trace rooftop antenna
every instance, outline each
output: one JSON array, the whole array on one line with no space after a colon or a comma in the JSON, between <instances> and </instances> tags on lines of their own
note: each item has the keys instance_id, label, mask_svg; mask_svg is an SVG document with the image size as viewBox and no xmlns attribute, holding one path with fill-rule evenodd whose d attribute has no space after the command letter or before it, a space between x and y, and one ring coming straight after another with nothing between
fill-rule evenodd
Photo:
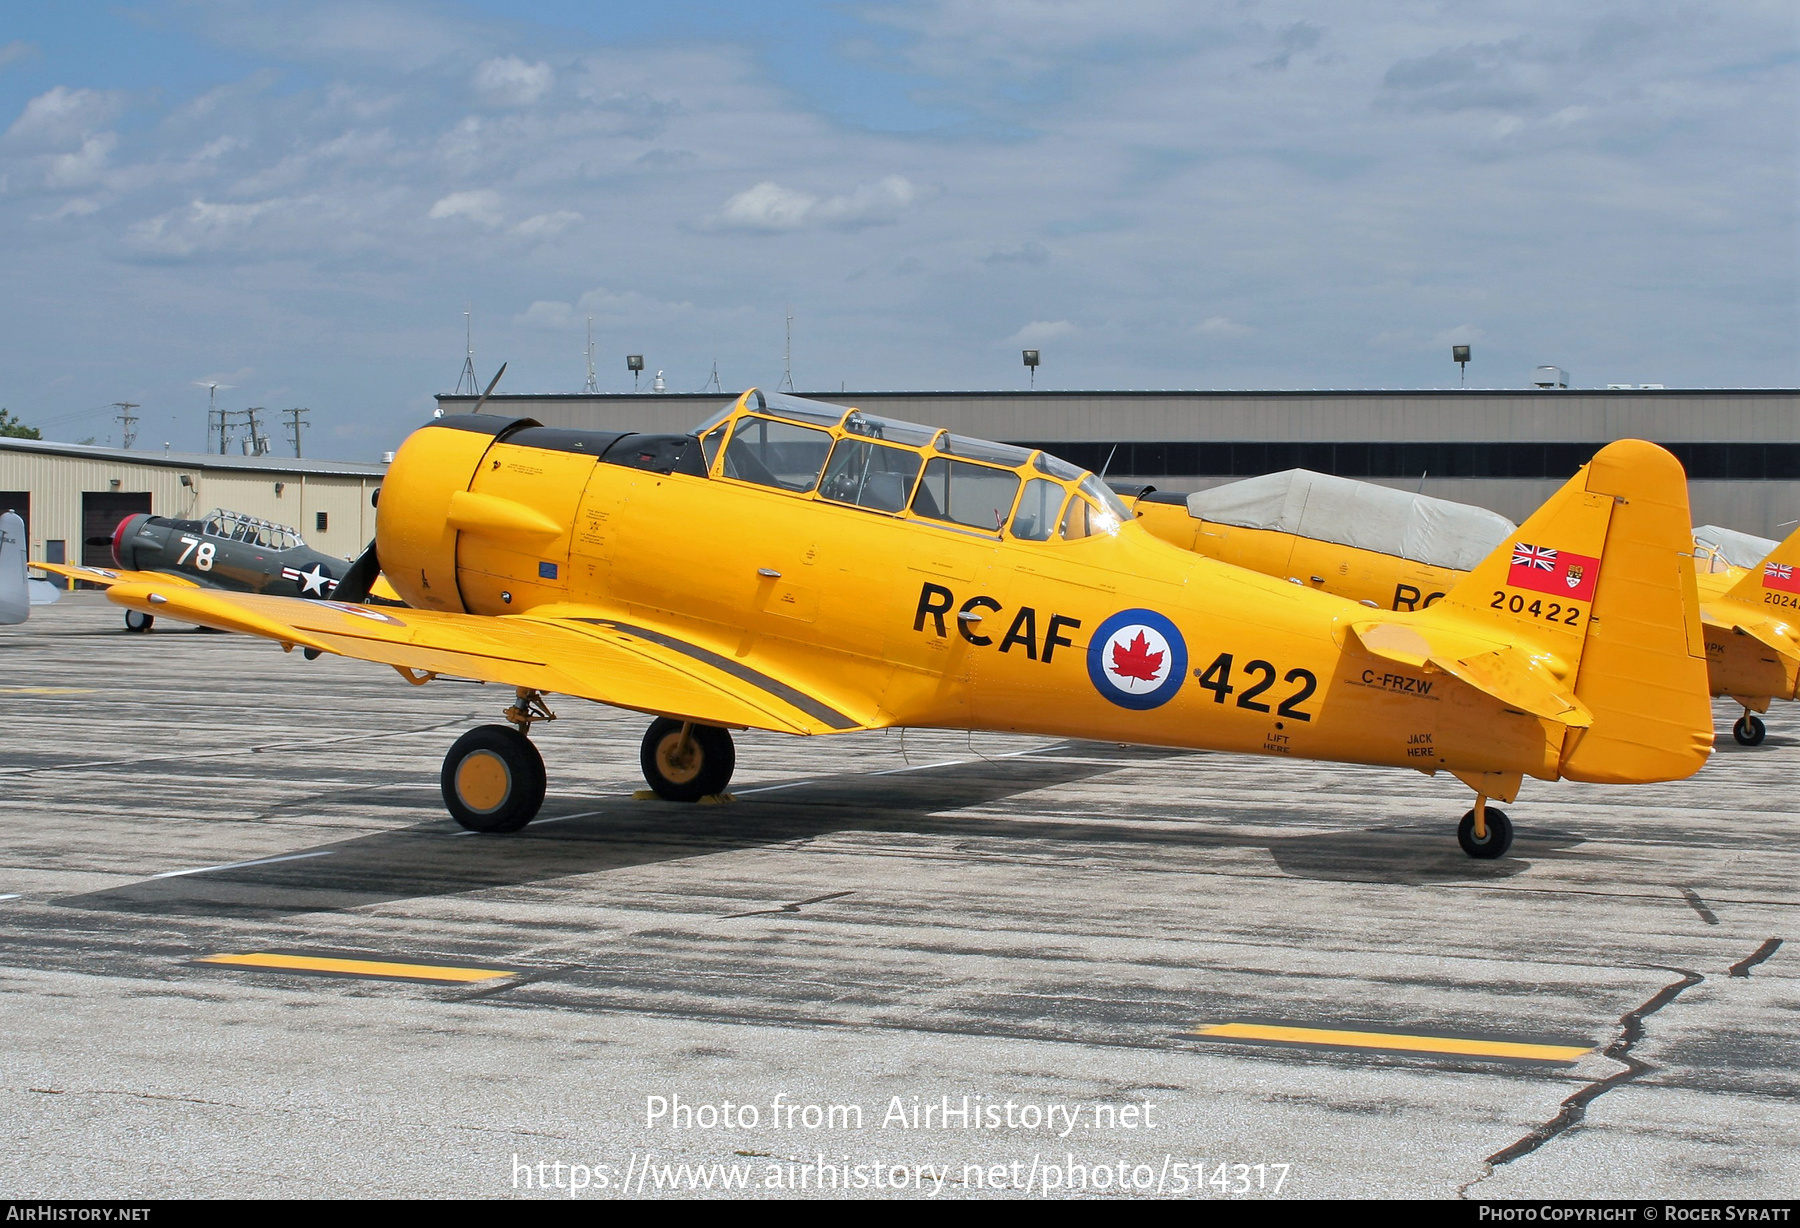
<instances>
[{"instance_id":1,"label":"rooftop antenna","mask_svg":"<svg viewBox=\"0 0 1800 1228\"><path fill-rule=\"evenodd\" d=\"M592 335L593 316L589 314L587 318L586 375L585 393L591 395L599 393L595 363L595 348Z\"/></svg>"},{"instance_id":2,"label":"rooftop antenna","mask_svg":"<svg viewBox=\"0 0 1800 1228\"><path fill-rule=\"evenodd\" d=\"M790 393L796 391L791 377L791 337L793 318L790 305L786 310L786 329L783 361L784 365L782 382L777 385L777 391L785 390Z\"/></svg>"},{"instance_id":3,"label":"rooftop antenna","mask_svg":"<svg viewBox=\"0 0 1800 1228\"><path fill-rule=\"evenodd\" d=\"M469 395L477 395L479 388L473 366L472 329L472 304L464 312L465 317L467 345L464 365L455 390L455 395L461 395L466 381Z\"/></svg>"},{"instance_id":4,"label":"rooftop antenna","mask_svg":"<svg viewBox=\"0 0 1800 1228\"><path fill-rule=\"evenodd\" d=\"M711 374L708 381L698 392L718 391L722 394L722 386L717 369L717 363L716 358L712 364Z\"/></svg>"},{"instance_id":5,"label":"rooftop antenna","mask_svg":"<svg viewBox=\"0 0 1800 1228\"><path fill-rule=\"evenodd\" d=\"M141 407L140 403L122 401L113 403L113 407L119 411L117 417L121 425L122 447L127 450L131 449L135 440L138 417L129 411Z\"/></svg>"}]
</instances>

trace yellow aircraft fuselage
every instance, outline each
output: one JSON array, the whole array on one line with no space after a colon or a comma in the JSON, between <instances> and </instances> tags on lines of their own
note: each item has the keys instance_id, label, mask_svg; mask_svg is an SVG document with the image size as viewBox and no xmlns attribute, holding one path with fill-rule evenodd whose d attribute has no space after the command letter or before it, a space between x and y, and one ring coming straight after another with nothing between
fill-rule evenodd
<instances>
[{"instance_id":1,"label":"yellow aircraft fuselage","mask_svg":"<svg viewBox=\"0 0 1800 1228\"><path fill-rule=\"evenodd\" d=\"M497 439L476 430L420 429L404 443L382 488L378 543L383 570L401 597L418 610L555 617L603 606L622 630L641 625L764 678L777 678L841 712L872 711L860 724L997 730L1455 772L1510 798L1503 778L1673 779L1697 770L1710 748L1710 729L1656 750L1573 755L1584 731L1531 713L1435 669L1367 651L1348 625L1371 612L1330 592L1315 592L1174 548L1135 521L1114 519L1091 478L1052 475L1029 461L993 467L1022 483L1050 481L1050 524L1086 524L1073 534L1021 540L1010 513L985 529L920 516L916 502L892 513L833 501L817 488L794 491L731 476L723 433L757 429L743 399L709 436L703 467L680 473L602 462L569 431L556 447L533 446L542 429ZM1577 647L1595 610L1567 602ZM1516 614L1477 625L1528 634L1533 620ZM1555 668L1558 625L1537 656ZM944 447L927 443L916 450L927 461ZM1602 541L1571 542L1598 556Z\"/></svg>"}]
</instances>

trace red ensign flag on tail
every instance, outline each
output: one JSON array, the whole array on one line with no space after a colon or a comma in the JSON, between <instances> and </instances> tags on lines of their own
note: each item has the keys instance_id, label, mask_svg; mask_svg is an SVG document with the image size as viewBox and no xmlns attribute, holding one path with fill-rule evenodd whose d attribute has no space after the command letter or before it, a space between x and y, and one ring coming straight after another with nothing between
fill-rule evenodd
<instances>
[{"instance_id":1,"label":"red ensign flag on tail","mask_svg":"<svg viewBox=\"0 0 1800 1228\"><path fill-rule=\"evenodd\" d=\"M1516 543L1507 581L1510 586L1586 602L1593 601L1599 568L1599 559L1556 549Z\"/></svg>"},{"instance_id":2,"label":"red ensign flag on tail","mask_svg":"<svg viewBox=\"0 0 1800 1228\"><path fill-rule=\"evenodd\" d=\"M1763 582L1765 588L1800 594L1800 575L1796 575L1796 568L1791 564L1767 562L1764 569Z\"/></svg>"}]
</instances>

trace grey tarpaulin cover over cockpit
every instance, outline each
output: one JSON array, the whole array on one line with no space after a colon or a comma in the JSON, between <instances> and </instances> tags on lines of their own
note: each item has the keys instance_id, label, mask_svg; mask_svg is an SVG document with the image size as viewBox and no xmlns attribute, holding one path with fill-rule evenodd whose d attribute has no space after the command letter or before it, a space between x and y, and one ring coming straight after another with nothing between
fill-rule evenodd
<instances>
[{"instance_id":1,"label":"grey tarpaulin cover over cockpit","mask_svg":"<svg viewBox=\"0 0 1800 1228\"><path fill-rule=\"evenodd\" d=\"M1481 508L1304 469L1293 469L1236 482L1188 495L1187 508L1194 518L1218 524L1283 532L1460 571L1471 570L1516 530L1516 526L1500 514Z\"/></svg>"}]
</instances>

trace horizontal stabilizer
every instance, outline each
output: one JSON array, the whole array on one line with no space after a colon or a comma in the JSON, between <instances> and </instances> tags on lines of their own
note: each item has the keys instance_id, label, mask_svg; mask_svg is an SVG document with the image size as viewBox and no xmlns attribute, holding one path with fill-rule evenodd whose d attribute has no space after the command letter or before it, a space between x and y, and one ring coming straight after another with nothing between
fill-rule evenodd
<instances>
[{"instance_id":1,"label":"horizontal stabilizer","mask_svg":"<svg viewBox=\"0 0 1800 1228\"><path fill-rule=\"evenodd\" d=\"M1578 729L1592 724L1592 713L1539 661L1518 647L1447 628L1371 619L1352 623L1350 628L1364 648L1377 656L1416 668L1436 668L1503 702L1525 712Z\"/></svg>"}]
</instances>

